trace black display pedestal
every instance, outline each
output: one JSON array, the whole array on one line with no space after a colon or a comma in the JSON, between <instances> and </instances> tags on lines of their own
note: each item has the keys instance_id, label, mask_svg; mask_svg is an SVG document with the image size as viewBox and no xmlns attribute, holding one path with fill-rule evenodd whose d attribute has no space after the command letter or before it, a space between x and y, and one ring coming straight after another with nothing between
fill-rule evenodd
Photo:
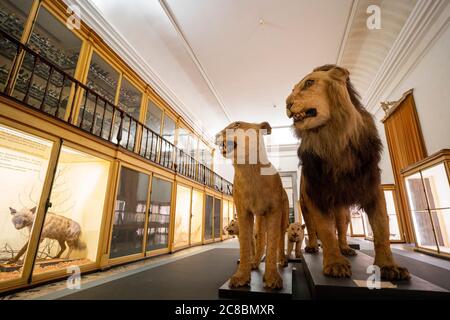
<instances>
[{"instance_id":1,"label":"black display pedestal","mask_svg":"<svg viewBox=\"0 0 450 320\"><path fill-rule=\"evenodd\" d=\"M233 288L229 288L229 279L219 288L219 298L238 299L251 299L290 300L292 297L292 277L293 267L291 263L285 268L279 268L279 272L283 279L283 289L279 290L271 290L264 288L263 277L265 264L261 263L258 270L251 271L251 283L249 287Z\"/></svg>"},{"instance_id":2,"label":"black display pedestal","mask_svg":"<svg viewBox=\"0 0 450 320\"><path fill-rule=\"evenodd\" d=\"M361 252L356 256L352 257L348 257L352 265L352 277L342 279L327 277L323 274L322 265L322 252L315 254L309 254L305 253L303 256L303 266L311 293L313 299L422 299L450 299L450 292L427 281L413 275L409 281L403 281L391 282L397 288L368 289L365 285L370 275L367 272L367 267L373 264L373 258ZM354 280L360 281L360 286Z\"/></svg>"}]
</instances>

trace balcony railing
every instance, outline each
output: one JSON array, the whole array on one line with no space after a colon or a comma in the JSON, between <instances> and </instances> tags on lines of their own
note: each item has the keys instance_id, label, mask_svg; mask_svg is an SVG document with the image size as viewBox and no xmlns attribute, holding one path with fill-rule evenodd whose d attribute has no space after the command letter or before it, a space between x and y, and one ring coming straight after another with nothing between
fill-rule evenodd
<instances>
[{"instance_id":1,"label":"balcony railing","mask_svg":"<svg viewBox=\"0 0 450 320\"><path fill-rule=\"evenodd\" d=\"M0 91L2 95L9 97L39 111L77 127L82 130L134 153L152 162L202 184L230 195L232 194L232 184L155 132L109 100L78 80L46 58L1 30L0 31L0 55L7 61L6 65L0 65ZM75 108L80 105L78 112Z\"/></svg>"}]
</instances>

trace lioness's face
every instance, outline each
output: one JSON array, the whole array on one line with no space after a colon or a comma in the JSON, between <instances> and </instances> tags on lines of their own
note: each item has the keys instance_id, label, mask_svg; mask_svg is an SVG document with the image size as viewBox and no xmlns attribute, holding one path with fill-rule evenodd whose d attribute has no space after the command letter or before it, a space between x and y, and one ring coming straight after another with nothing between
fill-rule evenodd
<instances>
[{"instance_id":1,"label":"lioness's face","mask_svg":"<svg viewBox=\"0 0 450 320\"><path fill-rule=\"evenodd\" d=\"M249 158L249 155L258 155L258 148L263 145L260 134L271 134L271 129L270 124L266 122L260 123L250 123L239 121L230 124L217 134L215 143L219 146L222 154L225 158L236 160L238 155L245 157L246 162Z\"/></svg>"},{"instance_id":2,"label":"lioness's face","mask_svg":"<svg viewBox=\"0 0 450 320\"><path fill-rule=\"evenodd\" d=\"M296 242L302 240L304 237L304 231L305 225L301 225L301 224L297 222L295 223L291 223L288 228L287 230L288 236L289 241L294 242Z\"/></svg>"},{"instance_id":3,"label":"lioness's face","mask_svg":"<svg viewBox=\"0 0 450 320\"><path fill-rule=\"evenodd\" d=\"M295 128L301 131L314 129L325 125L331 118L333 104L329 95L329 88L331 83L341 86L345 89L346 80L349 72L341 68L337 67L327 71L316 71L309 74L295 86L286 101L286 111L289 118L293 118Z\"/></svg>"},{"instance_id":4,"label":"lioness's face","mask_svg":"<svg viewBox=\"0 0 450 320\"><path fill-rule=\"evenodd\" d=\"M226 228L226 232L230 235L239 235L239 228L237 222L235 220L231 220L229 224Z\"/></svg>"}]
</instances>

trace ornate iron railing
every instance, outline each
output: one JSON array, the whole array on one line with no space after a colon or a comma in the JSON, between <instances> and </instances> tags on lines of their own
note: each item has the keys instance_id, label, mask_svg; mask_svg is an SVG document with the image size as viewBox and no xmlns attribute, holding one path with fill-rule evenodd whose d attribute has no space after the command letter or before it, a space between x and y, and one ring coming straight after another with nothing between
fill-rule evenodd
<instances>
[{"instance_id":1,"label":"ornate iron railing","mask_svg":"<svg viewBox=\"0 0 450 320\"><path fill-rule=\"evenodd\" d=\"M137 154L143 158L195 181L230 195L232 194L232 184L152 130L121 108L91 88L81 82L46 58L6 33L0 29L0 55L6 60L6 64L0 67L0 93L48 115L75 126L84 131Z\"/></svg>"}]
</instances>

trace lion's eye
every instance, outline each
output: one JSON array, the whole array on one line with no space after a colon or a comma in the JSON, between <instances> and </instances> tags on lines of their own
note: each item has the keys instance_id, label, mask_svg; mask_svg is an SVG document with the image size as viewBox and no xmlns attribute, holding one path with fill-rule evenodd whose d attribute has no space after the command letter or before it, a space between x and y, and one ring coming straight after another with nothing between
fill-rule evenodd
<instances>
[{"instance_id":1,"label":"lion's eye","mask_svg":"<svg viewBox=\"0 0 450 320\"><path fill-rule=\"evenodd\" d=\"M305 81L303 88L303 90L305 90L312 86L315 82L314 80L310 79L309 79Z\"/></svg>"}]
</instances>

